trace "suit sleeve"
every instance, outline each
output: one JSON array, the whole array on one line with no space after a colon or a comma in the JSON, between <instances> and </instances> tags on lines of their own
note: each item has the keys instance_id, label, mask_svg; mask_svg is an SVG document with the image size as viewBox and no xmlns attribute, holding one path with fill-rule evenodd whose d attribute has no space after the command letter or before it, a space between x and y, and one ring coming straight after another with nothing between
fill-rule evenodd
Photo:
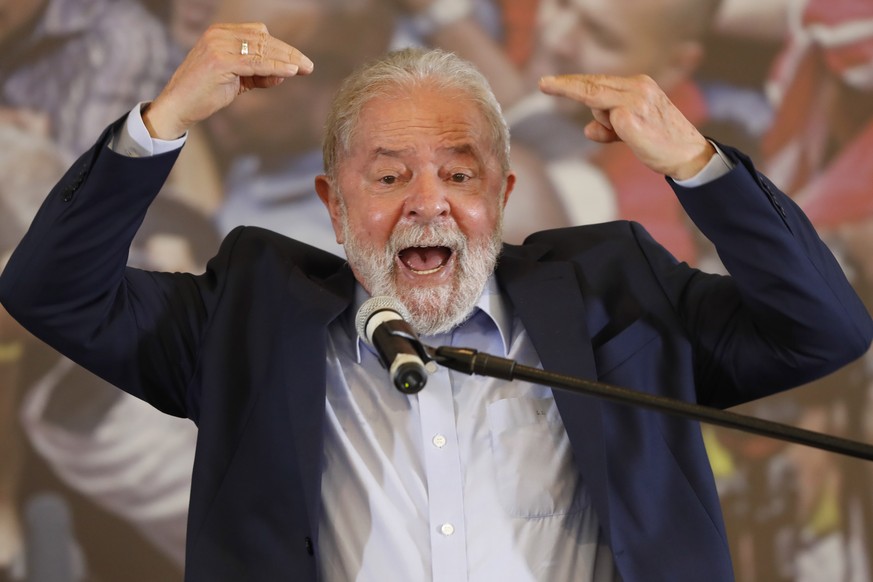
<instances>
[{"instance_id":1,"label":"suit sleeve","mask_svg":"<svg viewBox=\"0 0 873 582\"><path fill-rule=\"evenodd\" d=\"M219 284L209 271L203 276L146 272L126 267L129 246L150 204L161 188L178 155L178 151L147 158L130 158L109 150L108 143L115 125L106 130L93 148L81 156L49 194L0 278L0 300L9 313L35 336L103 378L164 411L179 416L190 416L190 396L186 391L196 363L198 341L208 318L208 306Z\"/></svg>"},{"instance_id":2,"label":"suit sleeve","mask_svg":"<svg viewBox=\"0 0 873 582\"><path fill-rule=\"evenodd\" d=\"M700 402L725 407L812 381L863 355L869 347L873 331L872 319L837 262L800 209L753 166L749 159L732 148L723 148L738 164L730 173L708 184L691 189L671 184L688 215L713 244L731 277L727 279L697 272L689 278L686 269L670 266L661 252L645 251L662 285L683 320L694 345L695 371Z\"/></svg>"}]
</instances>

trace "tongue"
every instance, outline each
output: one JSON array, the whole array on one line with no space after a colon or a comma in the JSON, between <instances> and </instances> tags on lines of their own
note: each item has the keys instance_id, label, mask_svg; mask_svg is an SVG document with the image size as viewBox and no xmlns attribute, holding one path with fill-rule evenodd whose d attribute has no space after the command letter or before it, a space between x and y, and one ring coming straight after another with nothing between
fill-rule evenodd
<instances>
[{"instance_id":1,"label":"tongue","mask_svg":"<svg viewBox=\"0 0 873 582\"><path fill-rule=\"evenodd\" d=\"M451 252L447 247L412 247L400 251L399 256L400 260L409 268L414 271L425 271L437 268L443 266L449 259Z\"/></svg>"}]
</instances>

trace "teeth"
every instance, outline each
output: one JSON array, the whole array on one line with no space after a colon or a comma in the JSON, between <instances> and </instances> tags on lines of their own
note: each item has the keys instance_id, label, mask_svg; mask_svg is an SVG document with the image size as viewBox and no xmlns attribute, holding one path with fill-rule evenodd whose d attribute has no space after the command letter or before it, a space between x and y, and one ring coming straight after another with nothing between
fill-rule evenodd
<instances>
[{"instance_id":1,"label":"teeth","mask_svg":"<svg viewBox=\"0 0 873 582\"><path fill-rule=\"evenodd\" d=\"M435 268L427 270L419 270L411 269L414 273L424 275L435 273L442 269L444 265L442 265Z\"/></svg>"}]
</instances>

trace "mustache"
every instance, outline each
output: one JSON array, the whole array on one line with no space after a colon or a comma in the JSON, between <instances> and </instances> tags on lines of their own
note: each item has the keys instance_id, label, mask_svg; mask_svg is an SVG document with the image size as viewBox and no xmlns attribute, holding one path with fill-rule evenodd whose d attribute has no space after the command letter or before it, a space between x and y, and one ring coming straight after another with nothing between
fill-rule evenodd
<instances>
[{"instance_id":1,"label":"mustache","mask_svg":"<svg viewBox=\"0 0 873 582\"><path fill-rule=\"evenodd\" d=\"M392 233L385 252L392 257L404 249L412 247L445 247L450 249L455 253L462 253L466 251L468 246L468 239L453 220L439 225L429 224L425 225L414 223L399 224Z\"/></svg>"}]
</instances>

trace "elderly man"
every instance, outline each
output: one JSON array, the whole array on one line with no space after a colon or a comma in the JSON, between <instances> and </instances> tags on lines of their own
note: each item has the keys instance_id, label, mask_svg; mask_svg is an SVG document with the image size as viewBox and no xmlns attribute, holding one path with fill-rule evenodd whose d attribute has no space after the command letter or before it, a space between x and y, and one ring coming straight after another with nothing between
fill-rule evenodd
<instances>
[{"instance_id":1,"label":"elderly man","mask_svg":"<svg viewBox=\"0 0 873 582\"><path fill-rule=\"evenodd\" d=\"M469 346L554 370L717 406L727 406L790 387L834 369L865 352L873 335L873 323L834 261L797 208L739 154L706 141L648 79L577 76L543 79L542 89L581 101L595 112L585 135L600 142L622 140L651 168L667 175L690 216L712 238L734 278L705 275L676 262L637 225L622 222L539 233L520 246L500 245L501 213L516 180L507 163L507 129L486 82L473 68L449 54L412 50L393 54L352 74L336 96L325 133L325 173L315 181L349 262L263 229L239 228L230 233L202 276L147 272L125 267L126 249L173 162L186 130L251 89L271 87L314 68L310 60L257 24L211 26L155 101L111 127L52 192L0 280L0 298L10 313L53 346L118 386L169 413L194 419L199 428L188 529L186 577L190 580L700 580L731 580L733 576L715 489L697 424L537 386L435 371L423 391L410 397L393 389L373 352L354 335L353 316L369 295L392 295L407 304L413 326L429 343Z\"/></svg>"}]
</instances>

